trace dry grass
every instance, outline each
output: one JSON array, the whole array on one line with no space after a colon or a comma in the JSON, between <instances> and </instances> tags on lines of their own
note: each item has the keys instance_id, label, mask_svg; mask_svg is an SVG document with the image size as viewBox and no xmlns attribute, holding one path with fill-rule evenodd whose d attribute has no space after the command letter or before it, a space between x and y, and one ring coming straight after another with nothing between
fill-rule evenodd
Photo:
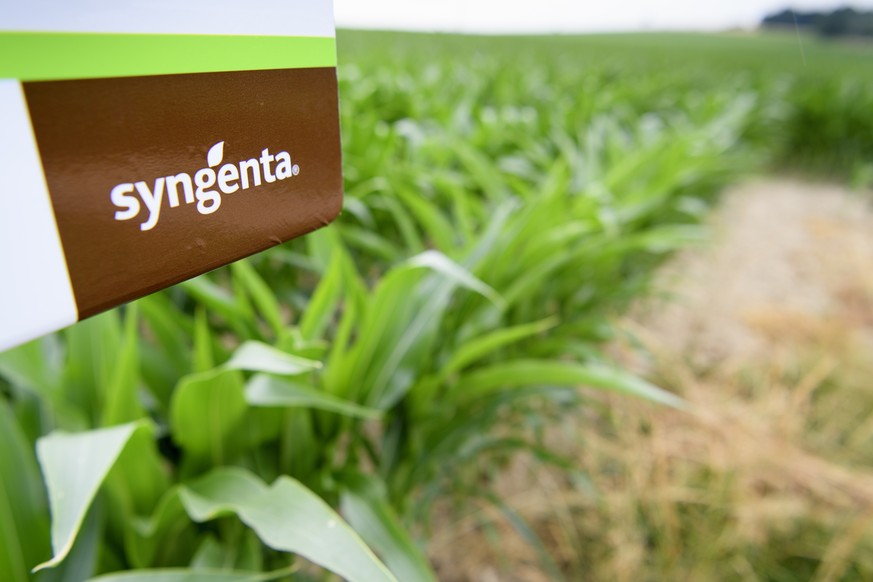
<instances>
[{"instance_id":1,"label":"dry grass","mask_svg":"<svg viewBox=\"0 0 873 582\"><path fill-rule=\"evenodd\" d=\"M680 299L665 312L639 310L621 326L630 340L614 345L614 356L687 399L689 411L670 410L626 397L594 394L585 415L566 419L551 430L552 445L573 456L580 474L574 477L547 468L529 458L518 459L497 481L501 497L531 524L568 580L806 580L827 581L873 579L873 359L870 354L873 325L873 272L862 258L873 252L873 214L848 194L829 191L820 199L780 182L768 190L745 190L728 200L718 228L724 229L712 248L679 260ZM554 580L533 545L498 512L482 506L438 530L431 549L443 580ZM781 222L767 231L765 211L775 211ZM719 343L719 333L729 327L730 334ZM718 304L707 314L706 304Z\"/></svg>"},{"instance_id":2,"label":"dry grass","mask_svg":"<svg viewBox=\"0 0 873 582\"><path fill-rule=\"evenodd\" d=\"M518 459L500 481L503 498L531 523L569 579L612 580L852 580L873 577L873 394L866 384L856 384L873 370L847 369L830 356L800 369L747 370L744 375L712 373L703 378L675 361L662 364L691 406L690 412L669 410L618 396L598 396L602 412L555 431L554 437L571 432L580 444L576 450L579 470L589 478L591 490L529 459ZM445 580L550 580L535 549L494 509L481 509L440 531L432 546Z\"/></svg>"}]
</instances>

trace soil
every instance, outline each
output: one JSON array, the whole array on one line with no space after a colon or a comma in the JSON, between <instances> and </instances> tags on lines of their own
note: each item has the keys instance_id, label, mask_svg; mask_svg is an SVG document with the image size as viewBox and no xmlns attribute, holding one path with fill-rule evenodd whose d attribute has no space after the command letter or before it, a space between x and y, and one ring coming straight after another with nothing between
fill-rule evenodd
<instances>
[{"instance_id":1,"label":"soil","mask_svg":"<svg viewBox=\"0 0 873 582\"><path fill-rule=\"evenodd\" d=\"M870 196L833 185L808 183L791 180L761 179L746 183L726 193L720 208L712 217L713 235L709 246L684 251L661 272L659 285L669 300L649 301L635 310L628 321L658 343L663 351L685 355L693 365L705 367L735 363L740 366L755 360L786 356L784 351L796 347L796 340L842 335L849 329L873 348L873 211Z\"/></svg>"},{"instance_id":2,"label":"soil","mask_svg":"<svg viewBox=\"0 0 873 582\"><path fill-rule=\"evenodd\" d=\"M685 465L714 467L739 483L730 502L736 505L737 522L760 533L778 520L766 513L775 491L804 509L817 503L836 504L849 513L873 504L873 472L851 473L806 442L812 394L844 357L869 359L873 343L873 194L789 179L758 178L727 191L712 217L709 243L677 254L656 276L656 294L635 306L617 325L627 340L610 346L610 353L627 367L680 392L697 411L689 416L613 395L602 398L608 412L582 411L554 431L559 448L576 447L581 472L592 475L593 486L605 491L605 502L578 495L579 482L569 485L565 475L544 471L529 459L519 459L497 480L497 493L536 529L565 573L583 571L598 579L634 579L647 570L645 539L633 549L635 532L615 524L630 524L645 508L643 499L651 494L659 505L687 485L670 481ZM431 541L431 556L441 581L551 580L535 550L494 511L473 508L467 515L445 519ZM788 366L812 353L818 358L799 385L768 384L761 393L749 396L735 379L745 370ZM581 543L606 547L604 565L578 551ZM845 501L834 501L854 484L859 491ZM611 471L625 475L619 482L601 474ZM671 387L664 365L680 379ZM778 478L761 469L779 465ZM647 453L636 457L626 453L631 447ZM818 475L814 488L809 478L811 470ZM622 432L623 425L643 427Z\"/></svg>"}]
</instances>

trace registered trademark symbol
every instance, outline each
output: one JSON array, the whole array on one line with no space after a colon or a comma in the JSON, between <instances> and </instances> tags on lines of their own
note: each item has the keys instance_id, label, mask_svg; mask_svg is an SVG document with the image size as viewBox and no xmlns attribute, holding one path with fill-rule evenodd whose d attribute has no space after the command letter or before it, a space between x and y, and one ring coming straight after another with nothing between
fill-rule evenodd
<instances>
[{"instance_id":1,"label":"registered trademark symbol","mask_svg":"<svg viewBox=\"0 0 873 582\"><path fill-rule=\"evenodd\" d=\"M300 172L300 168L299 165L295 164L294 164L291 169L292 173L293 176L297 176Z\"/></svg>"}]
</instances>

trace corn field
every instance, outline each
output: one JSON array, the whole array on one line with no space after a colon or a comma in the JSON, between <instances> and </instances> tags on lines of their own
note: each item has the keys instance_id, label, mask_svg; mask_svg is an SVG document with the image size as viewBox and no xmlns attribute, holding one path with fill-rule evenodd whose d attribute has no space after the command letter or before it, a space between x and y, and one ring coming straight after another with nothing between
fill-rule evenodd
<instances>
[{"instance_id":1,"label":"corn field","mask_svg":"<svg viewBox=\"0 0 873 582\"><path fill-rule=\"evenodd\" d=\"M503 512L512 512L489 487L489 472L523 451L572 476L575 465L546 444L543 434L553 420L589 407L591 390L612 391L682 410L682 399L610 362L601 349L612 333L610 321L649 289L654 268L670 253L706 239L701 223L724 186L775 167L864 184L873 182L873 48L785 36L619 35L614 36L490 38L347 32L338 36L346 199L340 220L327 228L0 355L0 580L158 582L284 580L436 580L425 553L436 504L446 500L477 498Z\"/></svg>"}]
</instances>

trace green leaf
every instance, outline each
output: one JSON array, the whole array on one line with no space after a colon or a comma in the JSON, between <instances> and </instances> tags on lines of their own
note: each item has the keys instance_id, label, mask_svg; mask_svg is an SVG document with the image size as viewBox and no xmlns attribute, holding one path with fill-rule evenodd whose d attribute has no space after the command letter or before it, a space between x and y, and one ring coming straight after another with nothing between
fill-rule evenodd
<instances>
[{"instance_id":1,"label":"green leaf","mask_svg":"<svg viewBox=\"0 0 873 582\"><path fill-rule=\"evenodd\" d=\"M273 293L265 282L258 274L248 261L243 260L231 265L235 280L242 284L265 320L272 328L277 338L282 335L284 326L279 305Z\"/></svg>"},{"instance_id":2,"label":"green leaf","mask_svg":"<svg viewBox=\"0 0 873 582\"><path fill-rule=\"evenodd\" d=\"M323 337L324 333L342 295L343 262L336 257L330 263L326 275L322 278L303 313L300 323L300 332L303 337L310 340Z\"/></svg>"},{"instance_id":3,"label":"green leaf","mask_svg":"<svg viewBox=\"0 0 873 582\"><path fill-rule=\"evenodd\" d=\"M435 247L447 252L455 247L454 242L456 235L456 230L442 212L439 206L422 196L421 192L416 189L406 188L398 188L396 194L407 206L428 234Z\"/></svg>"},{"instance_id":4,"label":"green leaf","mask_svg":"<svg viewBox=\"0 0 873 582\"><path fill-rule=\"evenodd\" d=\"M78 534L88 510L100 486L132 436L136 431L148 427L143 422L137 422L110 428L74 434L55 432L37 441L37 454L47 486L52 518L51 537L55 557L35 568L39 570L56 566L68 555Z\"/></svg>"},{"instance_id":5,"label":"green leaf","mask_svg":"<svg viewBox=\"0 0 873 582\"><path fill-rule=\"evenodd\" d=\"M212 344L213 339L205 309L199 306L195 313L194 322L194 335L193 358L192 367L194 372L204 372L209 370L215 366L215 357L213 353Z\"/></svg>"},{"instance_id":6,"label":"green leaf","mask_svg":"<svg viewBox=\"0 0 873 582\"><path fill-rule=\"evenodd\" d=\"M0 400L0 580L7 582L28 582L29 571L38 563L48 558L51 552L49 534L49 519L47 501L33 452L5 401Z\"/></svg>"},{"instance_id":7,"label":"green leaf","mask_svg":"<svg viewBox=\"0 0 873 582\"><path fill-rule=\"evenodd\" d=\"M505 304L503 298L491 287L478 279L462 266L456 263L440 252L432 251L427 251L410 259L407 264L411 266L429 268L443 275L448 279L459 285L482 295L499 307Z\"/></svg>"},{"instance_id":8,"label":"green leaf","mask_svg":"<svg viewBox=\"0 0 873 582\"><path fill-rule=\"evenodd\" d=\"M226 550L214 535L207 534L198 548L191 561L190 567L195 570L221 570L225 569L227 554Z\"/></svg>"},{"instance_id":9,"label":"green leaf","mask_svg":"<svg viewBox=\"0 0 873 582\"><path fill-rule=\"evenodd\" d=\"M51 397L54 390L59 386L60 378L60 369L59 362L53 361L49 354L58 352L57 338L52 335L47 337L29 342L15 348L0 353L0 375L4 376L14 384L28 388L47 398Z\"/></svg>"},{"instance_id":10,"label":"green leaf","mask_svg":"<svg viewBox=\"0 0 873 582\"><path fill-rule=\"evenodd\" d=\"M155 339L141 343L141 372L144 383L151 394L156 397L163 411L168 408L171 393L180 377L192 371L190 342L191 332L191 318L184 314L170 301L168 292L154 294L137 301L148 333L144 335Z\"/></svg>"},{"instance_id":11,"label":"green leaf","mask_svg":"<svg viewBox=\"0 0 873 582\"><path fill-rule=\"evenodd\" d=\"M516 360L482 368L464 376L453 389L460 398L476 398L501 389L540 385L587 386L631 394L680 409L685 406L684 401L676 396L657 387L636 376L618 369L599 364L584 365L571 362L536 360Z\"/></svg>"},{"instance_id":12,"label":"green leaf","mask_svg":"<svg viewBox=\"0 0 873 582\"><path fill-rule=\"evenodd\" d=\"M257 582L270 579L261 574L227 572L218 570L212 570L164 569L162 570L143 570L109 574L90 579L88 582Z\"/></svg>"},{"instance_id":13,"label":"green leaf","mask_svg":"<svg viewBox=\"0 0 873 582\"><path fill-rule=\"evenodd\" d=\"M174 564L186 564L197 547L198 537L197 525L192 522L185 511L178 494L178 486L166 489L156 508L148 519L135 517L127 520L125 530L125 547L127 558L133 568L143 568Z\"/></svg>"},{"instance_id":14,"label":"green leaf","mask_svg":"<svg viewBox=\"0 0 873 582\"><path fill-rule=\"evenodd\" d=\"M374 195L369 197L368 202L372 208L383 208L390 213L398 229L403 241L403 245L408 252L415 253L421 252L425 250L425 246L417 232L415 222L408 211L399 202L394 191L389 195Z\"/></svg>"},{"instance_id":15,"label":"green leaf","mask_svg":"<svg viewBox=\"0 0 873 582\"><path fill-rule=\"evenodd\" d=\"M214 465L223 464L238 445L235 434L245 416L247 408L244 396L244 382L242 374L236 370L224 370L220 368L198 374L190 375L182 379L172 397L170 409L170 421L173 438L185 451L190 461L197 467L210 463Z\"/></svg>"},{"instance_id":16,"label":"green leaf","mask_svg":"<svg viewBox=\"0 0 873 582\"><path fill-rule=\"evenodd\" d=\"M190 568L197 570L230 570L260 572L263 568L262 545L256 534L251 529L236 528L242 537L241 541L234 535L228 540L221 542L213 535L207 535L197 549L191 561Z\"/></svg>"},{"instance_id":17,"label":"green leaf","mask_svg":"<svg viewBox=\"0 0 873 582\"><path fill-rule=\"evenodd\" d=\"M252 406L271 407L296 407L317 409L363 419L378 419L383 414L377 410L360 406L356 404L317 390L309 386L288 380L260 374L253 377L247 384L245 394L247 403Z\"/></svg>"},{"instance_id":18,"label":"green leaf","mask_svg":"<svg viewBox=\"0 0 873 582\"><path fill-rule=\"evenodd\" d=\"M428 357L430 349L437 337L438 327L453 294L459 285L484 295L501 305L503 301L494 290L476 278L465 269L438 252L428 251L391 270L380 282L371 298L355 344L341 363L331 358L331 366L344 368L338 373L342 394L382 410L390 409L408 390L423 359Z\"/></svg>"},{"instance_id":19,"label":"green leaf","mask_svg":"<svg viewBox=\"0 0 873 582\"><path fill-rule=\"evenodd\" d=\"M133 304L128 307L125 318L122 343L118 357L112 369L109 382L105 394L105 405L103 411L103 426L110 426L133 421L146 416L139 401L137 392L140 378L139 371L139 341L138 326L139 320L137 304Z\"/></svg>"},{"instance_id":20,"label":"green leaf","mask_svg":"<svg viewBox=\"0 0 873 582\"><path fill-rule=\"evenodd\" d=\"M84 580L93 576L98 571L103 535L105 531L105 522L106 510L98 498L87 513L83 524L68 555L60 564L52 569L42 570L35 575L36 582L65 582L69 580Z\"/></svg>"},{"instance_id":21,"label":"green leaf","mask_svg":"<svg viewBox=\"0 0 873 582\"><path fill-rule=\"evenodd\" d=\"M351 525L372 548L381 555L386 564L399 580L414 582L436 582L436 578L426 558L412 540L387 500L383 485L371 477L360 474L346 476L343 482L345 486L341 498L341 511Z\"/></svg>"},{"instance_id":22,"label":"green leaf","mask_svg":"<svg viewBox=\"0 0 873 582\"><path fill-rule=\"evenodd\" d=\"M402 251L395 245L385 238L371 231L348 225L342 225L341 233L343 237L351 247L357 247L365 252L378 257L387 264L393 264L403 258Z\"/></svg>"},{"instance_id":23,"label":"green leaf","mask_svg":"<svg viewBox=\"0 0 873 582\"><path fill-rule=\"evenodd\" d=\"M107 477L106 486L124 507L124 516L111 515L112 518L120 518L119 526L123 528L125 519L135 515L148 515L152 513L166 490L170 487L170 478L158 451L152 428L135 432L130 438L122 453L116 461L114 468Z\"/></svg>"},{"instance_id":24,"label":"green leaf","mask_svg":"<svg viewBox=\"0 0 873 582\"><path fill-rule=\"evenodd\" d=\"M250 326L248 314L244 306L238 302L223 288L213 283L204 275L181 283L180 287L210 310L220 315L240 337L247 338L253 336L253 331Z\"/></svg>"},{"instance_id":25,"label":"green leaf","mask_svg":"<svg viewBox=\"0 0 873 582\"><path fill-rule=\"evenodd\" d=\"M103 420L102 413L117 364L122 343L122 331L118 310L113 310L78 323L66 329L64 334L67 339L67 357L64 369L63 388L66 400L74 404L81 411L88 414L89 426L96 426Z\"/></svg>"},{"instance_id":26,"label":"green leaf","mask_svg":"<svg viewBox=\"0 0 873 582\"><path fill-rule=\"evenodd\" d=\"M230 370L243 370L289 376L297 375L321 368L322 364L316 361L288 354L261 342L247 341L234 352L229 361L224 364L223 368Z\"/></svg>"},{"instance_id":27,"label":"green leaf","mask_svg":"<svg viewBox=\"0 0 873 582\"><path fill-rule=\"evenodd\" d=\"M557 318L552 317L540 321L496 330L470 340L457 348L448 363L442 367L440 376L444 378L457 371L505 346L540 333L553 327L558 323Z\"/></svg>"},{"instance_id":28,"label":"green leaf","mask_svg":"<svg viewBox=\"0 0 873 582\"><path fill-rule=\"evenodd\" d=\"M396 581L396 579L372 553L354 531L321 499L297 481L285 476L281 477L269 487L252 474L242 469L216 469L205 477L181 489L181 499L192 519L198 522L204 522L229 514L235 514L256 533L267 546L279 551L296 553L352 582Z\"/></svg>"}]
</instances>

